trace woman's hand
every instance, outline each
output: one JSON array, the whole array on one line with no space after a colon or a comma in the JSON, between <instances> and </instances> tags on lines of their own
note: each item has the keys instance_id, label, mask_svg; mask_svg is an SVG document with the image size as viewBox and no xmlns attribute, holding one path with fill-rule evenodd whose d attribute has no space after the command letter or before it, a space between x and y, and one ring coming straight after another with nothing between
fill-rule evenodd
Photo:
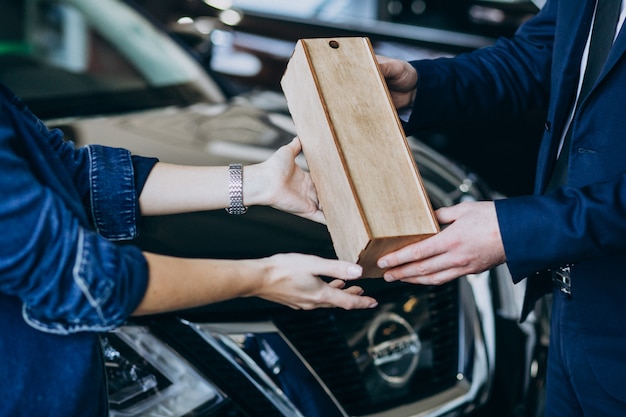
<instances>
[{"instance_id":1,"label":"woman's hand","mask_svg":"<svg viewBox=\"0 0 626 417\"><path fill-rule=\"evenodd\" d=\"M286 305L294 309L311 309L325 307L338 307L346 309L374 308L377 304L375 299L363 295L363 289L358 286L345 287L345 281L359 278L362 273L362 267L352 263L296 253L280 254L261 259L230 260L220 259L191 259L167 256L145 252L149 272L148 287L143 299L133 314L138 315L152 314L191 308L241 297L260 297L264 299ZM336 278L328 283L320 277Z\"/></svg>"},{"instance_id":2,"label":"woman's hand","mask_svg":"<svg viewBox=\"0 0 626 417\"><path fill-rule=\"evenodd\" d=\"M140 197L141 215L158 215L227 208L229 204L229 170L227 166L186 166L159 162L150 173ZM290 143L281 147L266 161L244 167L243 182L243 202L245 206L266 205L321 223L326 221L319 207L317 193L309 174L298 166L295 161L301 150L299 139L295 138Z\"/></svg>"},{"instance_id":3,"label":"woman's hand","mask_svg":"<svg viewBox=\"0 0 626 417\"><path fill-rule=\"evenodd\" d=\"M298 138L294 138L292 142L280 148L268 159L262 163L245 167L244 174L244 202L252 200L264 205L269 205L280 210L321 223L325 223L325 218L319 206L318 196L309 173L305 171L296 164L295 159L301 151L301 145ZM252 193L260 193L256 196Z\"/></svg>"},{"instance_id":4,"label":"woman's hand","mask_svg":"<svg viewBox=\"0 0 626 417\"><path fill-rule=\"evenodd\" d=\"M290 253L292 254L280 254L261 260L267 264L267 272L260 284L252 295L271 301L286 305L294 309L301 309L308 310L325 307L339 307L345 309L355 309L372 308L377 305L376 300L368 296L363 296L363 289L358 286L351 286L347 288L344 280L358 279L362 273L362 267L348 262L321 258L316 256ZM321 279L321 275L335 279L328 283Z\"/></svg>"}]
</instances>

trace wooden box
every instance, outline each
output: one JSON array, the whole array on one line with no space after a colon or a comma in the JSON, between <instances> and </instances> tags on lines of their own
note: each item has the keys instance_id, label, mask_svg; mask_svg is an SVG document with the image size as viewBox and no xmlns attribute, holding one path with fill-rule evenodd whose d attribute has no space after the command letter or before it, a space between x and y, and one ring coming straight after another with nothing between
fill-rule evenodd
<instances>
[{"instance_id":1,"label":"wooden box","mask_svg":"<svg viewBox=\"0 0 626 417\"><path fill-rule=\"evenodd\" d=\"M439 228L396 112L368 39L359 37L302 39L297 42L281 82L311 176L317 189L320 201L335 250L339 259L359 263L364 269L364 277L381 277L383 272L375 265L380 256L437 233Z\"/></svg>"}]
</instances>

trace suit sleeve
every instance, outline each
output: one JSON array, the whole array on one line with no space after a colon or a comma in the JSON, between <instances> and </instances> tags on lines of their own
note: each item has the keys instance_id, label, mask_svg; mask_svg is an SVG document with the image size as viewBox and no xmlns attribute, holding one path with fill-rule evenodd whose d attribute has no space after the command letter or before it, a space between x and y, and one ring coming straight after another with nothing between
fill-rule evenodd
<instances>
[{"instance_id":1,"label":"suit sleeve","mask_svg":"<svg viewBox=\"0 0 626 417\"><path fill-rule=\"evenodd\" d=\"M548 195L517 197L495 201L496 209L509 269L515 281L519 281L534 272L603 257L622 257L626 250L626 178L626 172L611 180L581 187L565 186Z\"/></svg>"},{"instance_id":2,"label":"suit sleeve","mask_svg":"<svg viewBox=\"0 0 626 417\"><path fill-rule=\"evenodd\" d=\"M500 39L493 46L454 57L411 62L418 72L418 83L416 96L410 119L405 127L409 133L423 129L438 127L462 122L493 119L498 117L524 114L526 112L546 105L548 98L557 1L551 1L533 18L520 27L513 39Z\"/></svg>"}]
</instances>

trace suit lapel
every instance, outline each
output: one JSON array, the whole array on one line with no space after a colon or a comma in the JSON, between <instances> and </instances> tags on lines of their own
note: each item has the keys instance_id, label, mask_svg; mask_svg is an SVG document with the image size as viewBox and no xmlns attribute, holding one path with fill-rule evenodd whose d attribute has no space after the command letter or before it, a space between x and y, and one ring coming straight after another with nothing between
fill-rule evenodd
<instances>
[{"instance_id":1,"label":"suit lapel","mask_svg":"<svg viewBox=\"0 0 626 417\"><path fill-rule=\"evenodd\" d=\"M578 1L570 0L560 4L553 55L552 81L558 84L552 90L554 95L551 100L552 115L551 122L552 139L549 144L545 144L539 155L538 163L537 192L544 190L554 166L561 137L572 107L578 85L580 64L590 29L595 4L595 0L588 0Z\"/></svg>"},{"instance_id":2,"label":"suit lapel","mask_svg":"<svg viewBox=\"0 0 626 417\"><path fill-rule=\"evenodd\" d=\"M580 78L579 70L582 57L591 26L592 19L595 1L591 0L585 2L584 7L577 7L574 5L566 6L581 12L571 16L571 23L566 24L565 30L573 28L578 28L575 36L571 38L571 42L563 48L564 52L563 56L565 64L562 69L564 75L557 94L555 104L555 109L566 109L566 112L560 112L561 117L555 118L554 124L558 131L562 131L570 111L573 99L578 86L579 76ZM607 58L606 64L599 76L589 95L592 95L596 87L611 70L619 60L626 50L626 31L621 30Z\"/></svg>"},{"instance_id":3,"label":"suit lapel","mask_svg":"<svg viewBox=\"0 0 626 417\"><path fill-rule=\"evenodd\" d=\"M590 91L588 97L593 95L594 91L597 87L603 80L609 72L613 69L620 59L624 54L626 50L626 31L620 29L620 31L611 49L607 58L606 63L595 84Z\"/></svg>"},{"instance_id":4,"label":"suit lapel","mask_svg":"<svg viewBox=\"0 0 626 417\"><path fill-rule=\"evenodd\" d=\"M577 89L580 76L580 66L584 50L591 26L595 0L584 1L583 7L577 7L574 5L567 5L563 7L570 7L573 12L567 17L568 21L559 24L561 36L565 39L559 43L562 46L554 45L562 51L555 51L555 59L557 62L554 69L561 73L561 81L557 90L555 103L555 119L553 122L556 132L562 132L570 112ZM573 32L574 36L570 36ZM561 63L559 67L559 60Z\"/></svg>"},{"instance_id":5,"label":"suit lapel","mask_svg":"<svg viewBox=\"0 0 626 417\"><path fill-rule=\"evenodd\" d=\"M538 163L539 168L537 181L540 186L540 191L544 189L554 166L561 137L571 110L579 81L580 64L591 26L595 1L589 0L576 2L572 0L563 4L557 25L557 36L561 35L559 40L555 40L554 61L553 69L559 77L552 76L552 80L558 82L557 88L553 89L554 95L551 105L554 112L552 118L552 139L547 150L541 153ZM593 95L598 86L626 52L626 30L621 30L610 52L605 66L598 79L585 100L577 105L581 108ZM574 36L567 35L574 32Z\"/></svg>"}]
</instances>

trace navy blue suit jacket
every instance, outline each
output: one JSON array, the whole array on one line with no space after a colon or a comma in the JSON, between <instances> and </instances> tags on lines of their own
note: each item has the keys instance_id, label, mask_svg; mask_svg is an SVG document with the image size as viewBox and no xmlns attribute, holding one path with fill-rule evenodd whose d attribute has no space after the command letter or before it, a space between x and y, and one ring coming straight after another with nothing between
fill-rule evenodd
<instances>
[{"instance_id":1,"label":"navy blue suit jacket","mask_svg":"<svg viewBox=\"0 0 626 417\"><path fill-rule=\"evenodd\" d=\"M537 16L522 26L514 38L499 40L494 46L450 59L412 62L419 75L416 101L406 130L416 130L457 122L522 114L532 109L547 108L546 127L539 151L534 195L495 201L497 214L510 272L516 282L528 277L523 319L532 308L535 300L551 287L548 269L572 263L572 298L579 323L584 330L583 341L594 370L604 377L619 378L626 373L626 31L620 33L613 47L604 70L587 98L580 104L572 125L573 131L567 185L546 196L544 191L553 168L558 146L576 93L581 59L591 24L594 0L548 0ZM620 382L604 388L622 398L626 398L626 385Z\"/></svg>"}]
</instances>

